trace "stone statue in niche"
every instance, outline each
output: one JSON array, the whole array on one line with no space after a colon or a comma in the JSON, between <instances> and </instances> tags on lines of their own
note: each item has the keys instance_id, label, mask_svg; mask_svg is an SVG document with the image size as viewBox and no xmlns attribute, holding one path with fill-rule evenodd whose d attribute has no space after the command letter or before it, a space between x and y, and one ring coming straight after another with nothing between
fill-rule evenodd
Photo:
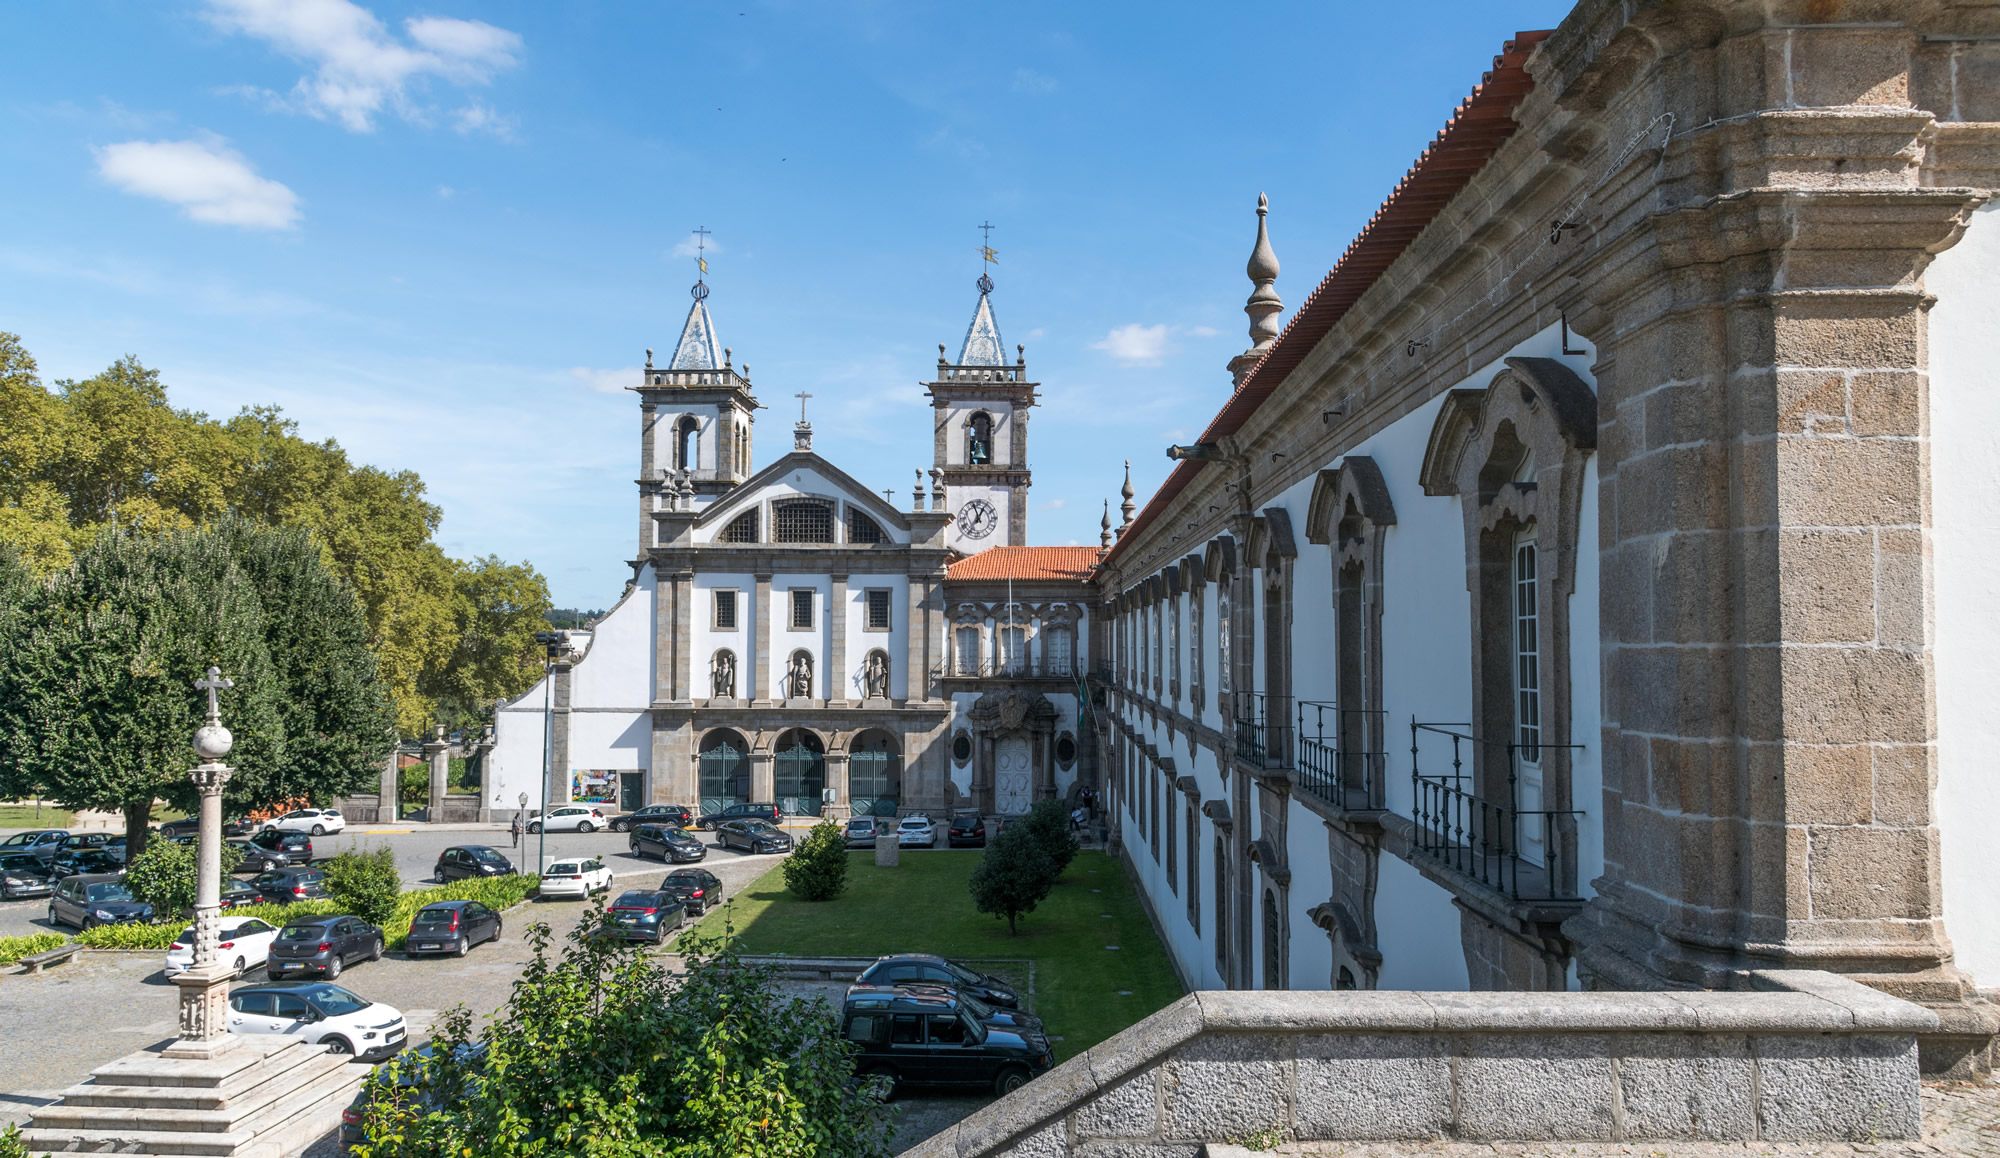
<instances>
[{"instance_id":1,"label":"stone statue in niche","mask_svg":"<svg viewBox=\"0 0 2000 1158\"><path fill-rule=\"evenodd\" d=\"M732 651L720 650L714 656L711 673L713 697L733 699L736 695L736 662Z\"/></svg>"},{"instance_id":2,"label":"stone statue in niche","mask_svg":"<svg viewBox=\"0 0 2000 1158\"><path fill-rule=\"evenodd\" d=\"M786 677L786 694L788 698L803 699L811 698L813 694L813 662L810 653L802 651L792 654Z\"/></svg>"},{"instance_id":3,"label":"stone statue in niche","mask_svg":"<svg viewBox=\"0 0 2000 1158\"><path fill-rule=\"evenodd\" d=\"M869 652L864 668L863 678L866 699L887 699L889 695L889 667L885 654L879 651Z\"/></svg>"}]
</instances>

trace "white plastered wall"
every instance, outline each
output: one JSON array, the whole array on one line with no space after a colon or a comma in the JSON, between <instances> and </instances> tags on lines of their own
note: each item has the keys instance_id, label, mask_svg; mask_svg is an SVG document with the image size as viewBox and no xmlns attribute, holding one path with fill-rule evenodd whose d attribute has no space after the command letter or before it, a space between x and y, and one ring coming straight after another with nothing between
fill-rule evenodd
<instances>
[{"instance_id":1,"label":"white plastered wall","mask_svg":"<svg viewBox=\"0 0 2000 1158\"><path fill-rule=\"evenodd\" d=\"M906 698L908 686L908 631L909 583L906 575L853 573L848 576L845 639L845 673L831 673L839 683L836 693L850 700L860 700L865 694L864 670L868 652L878 649L885 651L890 673L890 696L894 699ZM890 590L891 594L890 630L868 630L866 592L869 588Z\"/></svg>"},{"instance_id":2,"label":"white plastered wall","mask_svg":"<svg viewBox=\"0 0 2000 1158\"><path fill-rule=\"evenodd\" d=\"M966 554L973 554L994 546L1008 544L1011 492L1008 487L997 485L965 486L947 485L947 508L954 520L946 527L946 546ZM958 514L964 505L975 500L984 500L992 505L998 519L991 532L980 538L971 538L962 534L959 528Z\"/></svg>"},{"instance_id":3,"label":"white plastered wall","mask_svg":"<svg viewBox=\"0 0 2000 1158\"><path fill-rule=\"evenodd\" d=\"M781 573L772 575L769 604L763 613L771 627L769 658L770 671L763 673L764 695L777 701L785 698L784 686L790 659L796 651L803 650L812 655L813 698L827 699L832 677L827 669L828 641L830 634L828 603L831 593L831 578L824 574ZM814 608L813 625L808 629L791 628L792 590L801 588L813 590Z\"/></svg>"},{"instance_id":4,"label":"white plastered wall","mask_svg":"<svg viewBox=\"0 0 2000 1158\"><path fill-rule=\"evenodd\" d=\"M1984 989L2000 986L2000 848L1991 831L2000 811L2000 777L1992 767L2000 745L2000 714L1993 707L1994 689L2000 685L2000 500L2000 389L1996 389L1995 367L2000 365L2000 202L1979 208L1959 244L1939 255L1925 275L1925 288L1938 299L1929 316L1933 599L1933 637L1937 711L1937 781L1932 803L1940 840L1945 925L1959 965Z\"/></svg>"},{"instance_id":5,"label":"white plastered wall","mask_svg":"<svg viewBox=\"0 0 2000 1158\"><path fill-rule=\"evenodd\" d=\"M733 652L736 660L736 689L738 698L750 698L753 690L748 685L750 659L754 654L756 636L750 622L756 587L754 576L747 572L696 573L691 579L692 601L689 628L690 693L697 702L712 696L712 663L716 651L726 648ZM736 591L736 628L721 632L715 628L715 592L725 589Z\"/></svg>"}]
</instances>

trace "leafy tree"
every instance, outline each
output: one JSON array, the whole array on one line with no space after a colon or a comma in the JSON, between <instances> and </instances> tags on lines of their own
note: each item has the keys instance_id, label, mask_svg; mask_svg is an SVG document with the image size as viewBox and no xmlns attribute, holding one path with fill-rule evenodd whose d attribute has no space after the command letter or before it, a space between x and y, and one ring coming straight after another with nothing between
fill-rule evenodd
<instances>
[{"instance_id":1,"label":"leafy tree","mask_svg":"<svg viewBox=\"0 0 2000 1158\"><path fill-rule=\"evenodd\" d=\"M1053 863L1056 877L1064 872L1080 850L1080 844L1071 830L1068 811L1061 800L1049 799L1034 804L1020 826L1033 837Z\"/></svg>"},{"instance_id":2,"label":"leafy tree","mask_svg":"<svg viewBox=\"0 0 2000 1158\"><path fill-rule=\"evenodd\" d=\"M453 580L453 610L456 647L420 681L419 690L437 704L437 721L452 730L479 726L490 721L494 704L528 689L541 676L543 651L534 641L535 632L547 629L544 614L550 602L546 581L531 566L508 564L493 555L459 564Z\"/></svg>"},{"instance_id":3,"label":"leafy tree","mask_svg":"<svg viewBox=\"0 0 2000 1158\"><path fill-rule=\"evenodd\" d=\"M854 1083L852 1054L825 999L785 998L769 969L752 968L711 945L698 946L673 976L637 947L593 937L602 911L573 930L559 956L552 953L549 926L539 922L528 932L534 955L503 1010L477 1035L463 1006L447 1012L434 1027L431 1061L406 1055L385 1067L384 1080L370 1082L362 1157L574 1155L586 1158L710 1158L822 1156L829 1158L887 1158L888 1120L875 1086Z\"/></svg>"},{"instance_id":4,"label":"leafy tree","mask_svg":"<svg viewBox=\"0 0 2000 1158\"><path fill-rule=\"evenodd\" d=\"M130 860L124 879L138 899L151 904L159 919L166 920L193 907L197 902L199 853L196 841L159 840L149 842L141 853ZM221 851L221 871L226 879L242 861L241 851L224 841Z\"/></svg>"},{"instance_id":5,"label":"leafy tree","mask_svg":"<svg viewBox=\"0 0 2000 1158\"><path fill-rule=\"evenodd\" d=\"M1006 827L991 840L970 877L969 889L977 911L1006 918L1011 936L1017 933L1017 922L1047 897L1060 873L1039 840L1024 825Z\"/></svg>"},{"instance_id":6,"label":"leafy tree","mask_svg":"<svg viewBox=\"0 0 2000 1158\"><path fill-rule=\"evenodd\" d=\"M387 844L364 851L346 851L325 864L325 886L333 899L371 924L383 925L395 915L402 888L393 850Z\"/></svg>"},{"instance_id":7,"label":"leafy tree","mask_svg":"<svg viewBox=\"0 0 2000 1158\"><path fill-rule=\"evenodd\" d=\"M816 824L794 851L783 863L783 873L788 888L804 901L831 900L844 890L849 859L841 826L829 820Z\"/></svg>"}]
</instances>

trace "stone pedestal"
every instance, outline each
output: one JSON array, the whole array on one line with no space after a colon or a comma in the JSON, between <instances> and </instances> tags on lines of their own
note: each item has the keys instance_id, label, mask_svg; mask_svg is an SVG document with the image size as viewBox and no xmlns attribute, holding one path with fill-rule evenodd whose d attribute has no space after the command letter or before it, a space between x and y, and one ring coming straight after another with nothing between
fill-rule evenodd
<instances>
[{"instance_id":1,"label":"stone pedestal","mask_svg":"<svg viewBox=\"0 0 2000 1158\"><path fill-rule=\"evenodd\" d=\"M877 867L895 867L899 865L900 842L897 836L892 833L885 835L878 835L875 839L875 863Z\"/></svg>"},{"instance_id":2,"label":"stone pedestal","mask_svg":"<svg viewBox=\"0 0 2000 1158\"><path fill-rule=\"evenodd\" d=\"M450 744L445 739L442 727L438 727L422 749L429 766L429 791L426 818L428 822L436 823L443 817L444 801L448 785Z\"/></svg>"}]
</instances>

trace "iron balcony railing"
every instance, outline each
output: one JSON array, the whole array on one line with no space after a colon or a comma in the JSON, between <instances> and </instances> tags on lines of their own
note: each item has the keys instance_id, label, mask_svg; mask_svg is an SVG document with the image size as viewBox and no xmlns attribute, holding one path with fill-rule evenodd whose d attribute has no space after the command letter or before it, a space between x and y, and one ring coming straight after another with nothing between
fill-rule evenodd
<instances>
[{"instance_id":1,"label":"iron balcony railing","mask_svg":"<svg viewBox=\"0 0 2000 1158\"><path fill-rule=\"evenodd\" d=\"M975 660L968 658L938 664L933 669L933 675L942 678L1038 678L1077 679L1081 673L1074 660L1067 657L1027 657L1018 659L989 659Z\"/></svg>"},{"instance_id":2,"label":"iron balcony railing","mask_svg":"<svg viewBox=\"0 0 2000 1158\"><path fill-rule=\"evenodd\" d=\"M1523 747L1515 743L1500 744L1457 730L1471 725L1424 723L1411 718L1413 851L1430 857L1513 900L1579 900L1568 852L1575 847L1578 811L1522 810L1517 806ZM1504 754L1505 782L1489 795L1479 793L1464 762L1477 745L1484 746L1491 754ZM1422 770L1422 740L1427 736L1450 741L1450 772L1426 775ZM1581 745L1538 744L1532 751L1579 750Z\"/></svg>"},{"instance_id":3,"label":"iron balcony railing","mask_svg":"<svg viewBox=\"0 0 2000 1158\"><path fill-rule=\"evenodd\" d=\"M1282 763L1290 753L1291 716L1289 698L1251 692L1237 692L1235 696L1235 726L1236 750L1239 757L1268 765L1275 761Z\"/></svg>"},{"instance_id":4,"label":"iron balcony railing","mask_svg":"<svg viewBox=\"0 0 2000 1158\"><path fill-rule=\"evenodd\" d=\"M1297 750L1293 779L1300 789L1344 810L1363 811L1382 807L1378 790L1386 763L1386 751L1372 747L1386 735L1386 713L1361 709L1344 709L1331 702L1301 700L1294 716Z\"/></svg>"}]
</instances>

